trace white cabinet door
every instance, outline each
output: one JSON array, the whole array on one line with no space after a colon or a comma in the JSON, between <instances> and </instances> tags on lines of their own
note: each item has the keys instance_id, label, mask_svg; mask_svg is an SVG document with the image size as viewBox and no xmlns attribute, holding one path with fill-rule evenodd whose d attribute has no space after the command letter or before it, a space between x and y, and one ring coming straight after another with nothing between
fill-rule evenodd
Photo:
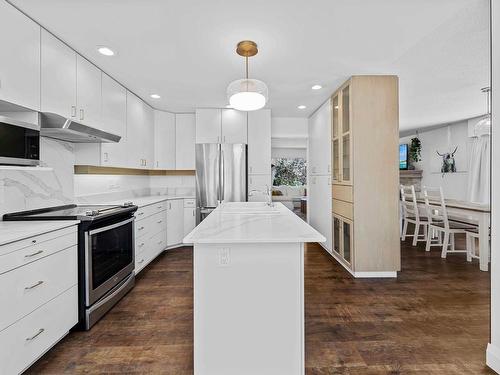
<instances>
[{"instance_id":1,"label":"white cabinet door","mask_svg":"<svg viewBox=\"0 0 500 375\"><path fill-rule=\"evenodd\" d=\"M76 86L76 53L63 43L42 28L41 33L41 111L54 113L71 118L76 119L76 95L77 91Z\"/></svg>"},{"instance_id":2,"label":"white cabinet door","mask_svg":"<svg viewBox=\"0 0 500 375\"><path fill-rule=\"evenodd\" d=\"M175 129L176 141L175 150L176 170L195 170L195 146L196 122L194 114L176 114Z\"/></svg>"},{"instance_id":3,"label":"white cabinet door","mask_svg":"<svg viewBox=\"0 0 500 375\"><path fill-rule=\"evenodd\" d=\"M308 190L308 216L310 225L326 237L326 242L322 244L330 253L331 252L332 246L332 209L331 180L330 176L310 176Z\"/></svg>"},{"instance_id":4,"label":"white cabinet door","mask_svg":"<svg viewBox=\"0 0 500 375\"><path fill-rule=\"evenodd\" d=\"M331 108L330 101L327 101L317 110L309 120L309 172L313 175L326 175L331 174Z\"/></svg>"},{"instance_id":5,"label":"white cabinet door","mask_svg":"<svg viewBox=\"0 0 500 375\"><path fill-rule=\"evenodd\" d=\"M40 26L31 20L5 1L0 1L0 8L0 99L26 107L33 110L40 110Z\"/></svg>"},{"instance_id":6,"label":"white cabinet door","mask_svg":"<svg viewBox=\"0 0 500 375\"><path fill-rule=\"evenodd\" d=\"M81 56L77 54L77 110L78 108L77 117L79 121L93 127L100 129L101 121L101 70L85 59Z\"/></svg>"},{"instance_id":7,"label":"white cabinet door","mask_svg":"<svg viewBox=\"0 0 500 375\"><path fill-rule=\"evenodd\" d=\"M102 122L101 129L110 133L119 135L122 137L118 143L101 143L101 165L107 166L122 167L127 166L127 138L126 129L127 115L127 90L117 82L103 72L102 77Z\"/></svg>"},{"instance_id":8,"label":"white cabinet door","mask_svg":"<svg viewBox=\"0 0 500 375\"><path fill-rule=\"evenodd\" d=\"M144 167L150 169L154 167L154 112L153 108L146 104L147 103L142 102L143 106L143 114L144 122L141 127L142 142L140 147L145 163Z\"/></svg>"},{"instance_id":9,"label":"white cabinet door","mask_svg":"<svg viewBox=\"0 0 500 375\"><path fill-rule=\"evenodd\" d=\"M144 113L143 102L136 96L128 91L127 92L127 166L134 168L144 168L145 166L143 148L144 130L143 126L144 122Z\"/></svg>"},{"instance_id":10,"label":"white cabinet door","mask_svg":"<svg viewBox=\"0 0 500 375\"><path fill-rule=\"evenodd\" d=\"M271 174L271 111L267 109L248 112L248 174Z\"/></svg>"},{"instance_id":11,"label":"white cabinet door","mask_svg":"<svg viewBox=\"0 0 500 375\"><path fill-rule=\"evenodd\" d=\"M248 175L248 201L255 202L259 201L262 202L267 202L267 196L265 193L267 188L271 186L271 175L270 174L266 175Z\"/></svg>"},{"instance_id":12,"label":"white cabinet door","mask_svg":"<svg viewBox=\"0 0 500 375\"><path fill-rule=\"evenodd\" d=\"M167 246L171 246L176 245L182 243L184 235L184 199L177 199L168 201L167 216Z\"/></svg>"},{"instance_id":13,"label":"white cabinet door","mask_svg":"<svg viewBox=\"0 0 500 375\"><path fill-rule=\"evenodd\" d=\"M195 228L196 224L196 208L192 207L194 208L184 208L184 231L183 235L184 237L188 234Z\"/></svg>"},{"instance_id":14,"label":"white cabinet door","mask_svg":"<svg viewBox=\"0 0 500 375\"><path fill-rule=\"evenodd\" d=\"M222 143L235 144L247 144L247 112L240 111L232 109L221 109L221 121Z\"/></svg>"},{"instance_id":15,"label":"white cabinet door","mask_svg":"<svg viewBox=\"0 0 500 375\"><path fill-rule=\"evenodd\" d=\"M196 109L196 143L221 143L221 109L211 109Z\"/></svg>"},{"instance_id":16,"label":"white cabinet door","mask_svg":"<svg viewBox=\"0 0 500 375\"><path fill-rule=\"evenodd\" d=\"M176 153L175 148L176 144L175 125L175 114L168 112L154 110L154 146L155 160L154 167L164 169L175 169L176 161L175 162Z\"/></svg>"}]
</instances>

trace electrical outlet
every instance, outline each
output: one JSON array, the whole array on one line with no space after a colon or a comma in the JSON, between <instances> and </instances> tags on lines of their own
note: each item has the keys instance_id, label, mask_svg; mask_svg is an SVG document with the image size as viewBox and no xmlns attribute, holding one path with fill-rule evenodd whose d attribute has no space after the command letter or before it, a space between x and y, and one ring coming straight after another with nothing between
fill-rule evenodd
<instances>
[{"instance_id":1,"label":"electrical outlet","mask_svg":"<svg viewBox=\"0 0 500 375\"><path fill-rule=\"evenodd\" d=\"M218 265L221 266L226 267L230 265L230 248L222 248L218 250Z\"/></svg>"}]
</instances>

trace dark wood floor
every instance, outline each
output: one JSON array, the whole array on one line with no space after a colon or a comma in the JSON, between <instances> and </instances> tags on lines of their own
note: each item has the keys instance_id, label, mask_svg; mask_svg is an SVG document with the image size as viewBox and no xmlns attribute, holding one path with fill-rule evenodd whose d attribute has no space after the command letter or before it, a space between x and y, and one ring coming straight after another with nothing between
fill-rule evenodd
<instances>
[{"instance_id":1,"label":"dark wood floor","mask_svg":"<svg viewBox=\"0 0 500 375\"><path fill-rule=\"evenodd\" d=\"M397 280L354 280L317 244L307 246L305 270L306 326L306 363L308 375L353 374L492 374L484 365L486 344L489 338L489 273L479 271L477 263L468 264L460 254L442 261L438 249L426 254L421 245L417 250L407 243L403 245L403 269ZM192 374L193 353L192 342L192 248L181 248L162 255L142 272L134 289L89 332L73 332L35 364L28 372L34 374L86 373L91 374Z\"/></svg>"}]
</instances>

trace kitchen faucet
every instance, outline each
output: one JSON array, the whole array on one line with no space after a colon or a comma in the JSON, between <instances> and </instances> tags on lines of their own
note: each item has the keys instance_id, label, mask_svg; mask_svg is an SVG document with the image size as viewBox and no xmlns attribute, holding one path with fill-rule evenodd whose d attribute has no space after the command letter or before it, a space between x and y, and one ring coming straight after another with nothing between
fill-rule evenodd
<instances>
[{"instance_id":1,"label":"kitchen faucet","mask_svg":"<svg viewBox=\"0 0 500 375\"><path fill-rule=\"evenodd\" d=\"M266 185L266 189L264 190L262 190L254 189L249 192L249 196L251 196L256 195L252 193L259 193L265 195L266 195L266 202L269 207L273 207L274 206L272 200L272 190L269 185Z\"/></svg>"}]
</instances>

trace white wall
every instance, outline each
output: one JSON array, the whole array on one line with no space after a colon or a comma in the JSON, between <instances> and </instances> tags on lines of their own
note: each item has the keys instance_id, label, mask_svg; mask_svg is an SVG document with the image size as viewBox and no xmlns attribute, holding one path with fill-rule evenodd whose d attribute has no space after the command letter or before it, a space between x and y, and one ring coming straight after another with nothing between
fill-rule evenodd
<instances>
[{"instance_id":1,"label":"white wall","mask_svg":"<svg viewBox=\"0 0 500 375\"><path fill-rule=\"evenodd\" d=\"M467 194L468 166L468 161L472 140L469 136L469 128L479 119L472 119L454 123L441 127L419 132L419 137L422 143L422 161L414 164L416 168L423 171L422 178L422 186L431 186L433 187L442 186L446 198L466 200ZM437 149L440 153L452 151L458 145L458 149L455 155L457 173L450 173L444 174L440 173L442 163L442 159L436 152ZM412 135L400 138L400 143L410 143L410 139L416 135Z\"/></svg>"},{"instance_id":2,"label":"white wall","mask_svg":"<svg viewBox=\"0 0 500 375\"><path fill-rule=\"evenodd\" d=\"M500 122L500 0L492 0L492 92L492 182L492 212L491 235L491 342L488 346L487 353L487 364L500 374L500 255L499 251L500 243L500 170L497 165L500 165L500 130L499 126Z\"/></svg>"},{"instance_id":3,"label":"white wall","mask_svg":"<svg viewBox=\"0 0 500 375\"><path fill-rule=\"evenodd\" d=\"M273 116L271 124L272 148L272 157L301 158L306 158L307 154L307 135L308 137L307 126L308 122L306 118L274 117Z\"/></svg>"}]
</instances>

